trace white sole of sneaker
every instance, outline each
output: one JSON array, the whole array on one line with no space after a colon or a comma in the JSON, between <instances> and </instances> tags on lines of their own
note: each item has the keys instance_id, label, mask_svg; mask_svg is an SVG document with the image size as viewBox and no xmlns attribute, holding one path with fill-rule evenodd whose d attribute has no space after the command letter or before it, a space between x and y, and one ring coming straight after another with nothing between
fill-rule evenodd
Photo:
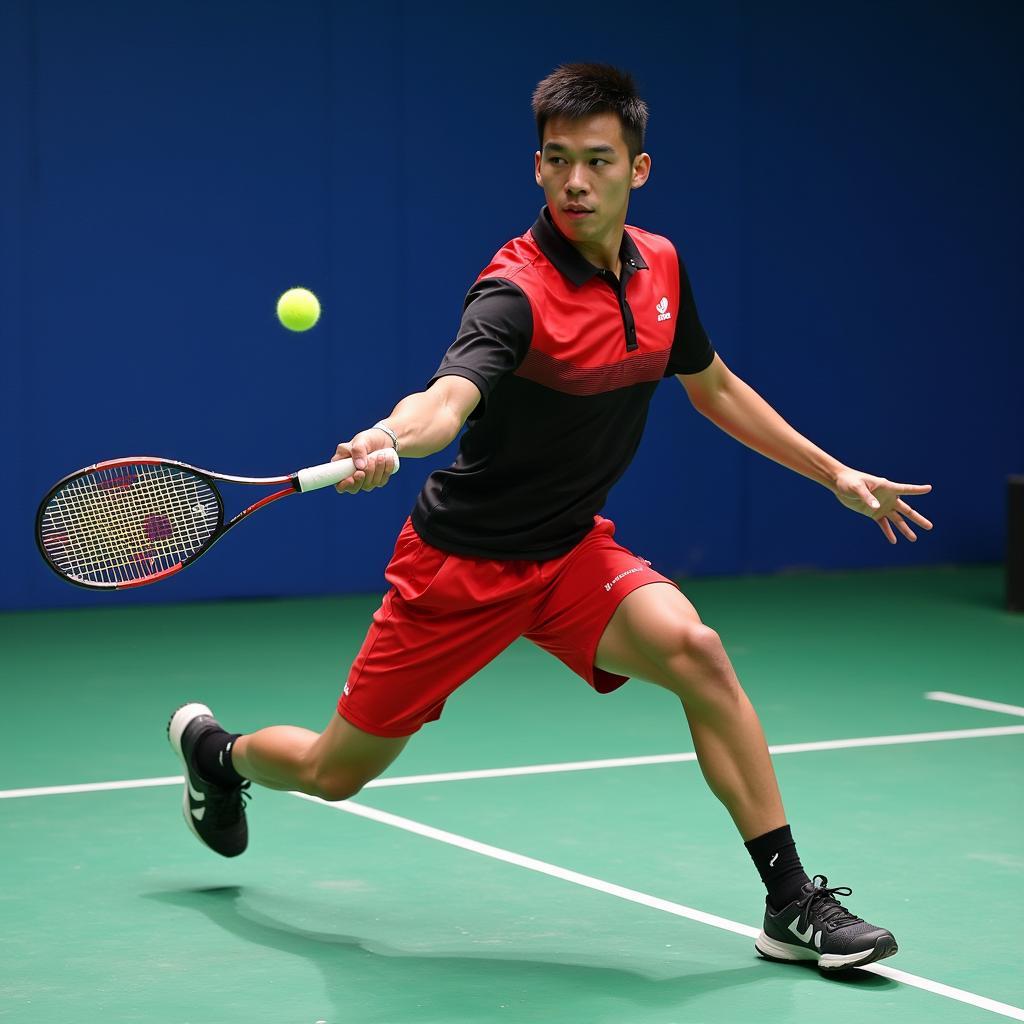
<instances>
[{"instance_id":1,"label":"white sole of sneaker","mask_svg":"<svg viewBox=\"0 0 1024 1024\"><path fill-rule=\"evenodd\" d=\"M877 961L896 953L898 948L894 939L890 942L880 940L872 949L846 955L832 954L820 954L808 948L774 940L762 931L755 941L755 948L759 954L771 960L792 962L799 961L817 961L817 966L822 970L841 970Z\"/></svg>"},{"instance_id":2,"label":"white sole of sneaker","mask_svg":"<svg viewBox=\"0 0 1024 1024\"><path fill-rule=\"evenodd\" d=\"M181 738L185 729L192 720L200 715L206 715L213 717L211 709L205 705L197 702L191 702L183 705L176 710L169 722L167 727L168 737L172 747L184 764L184 757L181 747Z\"/></svg>"},{"instance_id":3,"label":"white sole of sneaker","mask_svg":"<svg viewBox=\"0 0 1024 1024\"><path fill-rule=\"evenodd\" d=\"M195 702L185 704L176 710L168 725L168 737L172 747L181 761L185 778L182 800L182 809L183 817L190 830L201 844L207 845L195 827L190 800L188 767L181 746L181 738L187 726L192 720L201 715L213 716L211 709L203 704Z\"/></svg>"}]
</instances>

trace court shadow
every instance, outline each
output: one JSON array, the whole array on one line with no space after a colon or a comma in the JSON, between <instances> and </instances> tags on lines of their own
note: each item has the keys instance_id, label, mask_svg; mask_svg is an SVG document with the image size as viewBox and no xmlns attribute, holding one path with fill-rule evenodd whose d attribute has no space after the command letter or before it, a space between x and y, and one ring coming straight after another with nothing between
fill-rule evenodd
<instances>
[{"instance_id":1,"label":"court shadow","mask_svg":"<svg viewBox=\"0 0 1024 1024\"><path fill-rule=\"evenodd\" d=\"M373 993L372 1008L360 1007L359 1020L368 1024L443 1020L477 1024L500 1014L521 1021L584 1022L605 1019L610 1006L618 1007L617 1018L627 1021L633 1011L676 1008L700 996L750 984L768 985L786 981L791 990L811 980L798 966L776 965L757 960L732 969L709 971L681 959L678 977L659 978L617 967L571 961L531 959L529 955L472 953L426 955L351 935L305 930L275 919L251 905L242 887L224 887L162 891L145 894L147 899L200 912L219 927L242 940L305 959L322 971L328 998L339 1019L352 1019L352 993ZM859 977L843 980L869 989L888 987L894 983L866 972L848 972Z\"/></svg>"}]
</instances>

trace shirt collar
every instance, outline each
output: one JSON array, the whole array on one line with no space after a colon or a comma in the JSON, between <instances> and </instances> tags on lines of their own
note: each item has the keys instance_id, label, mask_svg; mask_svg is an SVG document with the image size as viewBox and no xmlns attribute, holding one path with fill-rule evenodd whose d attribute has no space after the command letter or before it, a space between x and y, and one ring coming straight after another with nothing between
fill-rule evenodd
<instances>
[{"instance_id":1,"label":"shirt collar","mask_svg":"<svg viewBox=\"0 0 1024 1024\"><path fill-rule=\"evenodd\" d=\"M600 269L589 262L554 225L546 205L541 211L531 230L533 236L543 254L561 274L570 280L578 288L600 273ZM624 278L637 270L649 268L628 232L624 230L620 250Z\"/></svg>"}]
</instances>

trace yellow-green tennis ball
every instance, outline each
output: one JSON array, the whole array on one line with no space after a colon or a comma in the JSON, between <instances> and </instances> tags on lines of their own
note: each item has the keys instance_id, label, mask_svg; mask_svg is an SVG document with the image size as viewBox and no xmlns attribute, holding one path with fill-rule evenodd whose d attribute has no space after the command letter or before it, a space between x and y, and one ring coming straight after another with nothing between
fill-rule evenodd
<instances>
[{"instance_id":1,"label":"yellow-green tennis ball","mask_svg":"<svg viewBox=\"0 0 1024 1024\"><path fill-rule=\"evenodd\" d=\"M320 317L321 308L317 297L309 290L296 286L283 293L277 303L277 315L283 326L290 330L298 332L305 331L313 327Z\"/></svg>"}]
</instances>

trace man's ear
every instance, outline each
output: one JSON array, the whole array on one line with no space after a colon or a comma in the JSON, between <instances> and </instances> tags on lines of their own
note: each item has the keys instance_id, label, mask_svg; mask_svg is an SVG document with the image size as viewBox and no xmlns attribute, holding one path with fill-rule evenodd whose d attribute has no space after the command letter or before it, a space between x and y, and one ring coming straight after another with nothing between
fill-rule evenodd
<instances>
[{"instance_id":1,"label":"man's ear","mask_svg":"<svg viewBox=\"0 0 1024 1024\"><path fill-rule=\"evenodd\" d=\"M650 155L646 153L641 153L634 159L633 163L631 183L631 189L637 189L643 186L647 181L651 173L652 161Z\"/></svg>"},{"instance_id":2,"label":"man's ear","mask_svg":"<svg viewBox=\"0 0 1024 1024\"><path fill-rule=\"evenodd\" d=\"M542 187L542 183L540 171L541 161L541 151L535 151L535 180L538 185Z\"/></svg>"}]
</instances>

